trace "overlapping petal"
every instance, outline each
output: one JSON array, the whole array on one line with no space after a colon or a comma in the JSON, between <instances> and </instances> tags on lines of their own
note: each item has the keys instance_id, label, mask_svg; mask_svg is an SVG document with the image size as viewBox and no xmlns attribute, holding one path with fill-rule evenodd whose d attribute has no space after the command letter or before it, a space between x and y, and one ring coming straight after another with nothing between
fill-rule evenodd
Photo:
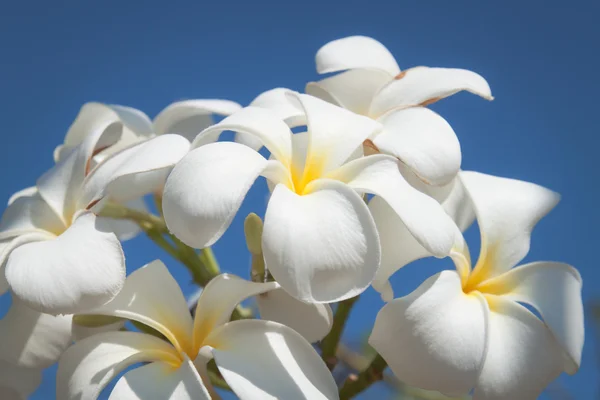
<instances>
[{"instance_id":1,"label":"overlapping petal","mask_svg":"<svg viewBox=\"0 0 600 400\"><path fill-rule=\"evenodd\" d=\"M481 234L482 242L479 260L474 270L473 274L484 274L488 278L502 273L512 268L528 253L530 244L530 235L533 228L541 218L547 214L558 202L560 198L558 194L540 186L532 183L469 171L462 171L460 178L474 205Z\"/></svg>"},{"instance_id":2,"label":"overlapping petal","mask_svg":"<svg viewBox=\"0 0 600 400\"><path fill-rule=\"evenodd\" d=\"M156 362L131 370L118 380L110 395L109 400L145 400L150 399L173 400L211 400L211 396L190 359L185 359L177 369L167 364Z\"/></svg>"},{"instance_id":3,"label":"overlapping petal","mask_svg":"<svg viewBox=\"0 0 600 400\"><path fill-rule=\"evenodd\" d=\"M396 299L384 306L378 315L369 342L387 362L396 376L404 383L426 389L435 390L452 395L463 395L469 392L476 382L485 358L487 343L486 332L489 311L483 297L476 293L469 295L463 294L460 276L453 271L444 271L426 280L418 289L405 297Z\"/></svg>"},{"instance_id":4,"label":"overlapping petal","mask_svg":"<svg viewBox=\"0 0 600 400\"><path fill-rule=\"evenodd\" d=\"M174 348L168 343L151 335L134 332L105 332L90 337L78 342L66 350L60 360L57 375L57 389L56 398L67 400L95 400L108 383L122 371L131 365L141 362L146 362L170 360L176 364L180 359Z\"/></svg>"},{"instance_id":5,"label":"overlapping petal","mask_svg":"<svg viewBox=\"0 0 600 400\"><path fill-rule=\"evenodd\" d=\"M373 139L373 143L378 147L381 152L392 155L398 158L406 165L421 179L431 185L441 185L449 183L456 175L459 170L461 162L461 151L459 142L451 126L440 116L427 108L419 107L415 107L392 112L379 119L385 129Z\"/></svg>"},{"instance_id":6,"label":"overlapping petal","mask_svg":"<svg viewBox=\"0 0 600 400\"><path fill-rule=\"evenodd\" d=\"M13 364L29 368L45 368L56 362L62 353L71 342L71 316L53 316L32 310L17 299L13 298L11 306L7 313L0 321L0 338L2 338L2 346L0 346L0 359L4 360Z\"/></svg>"},{"instance_id":7,"label":"overlapping petal","mask_svg":"<svg viewBox=\"0 0 600 400\"><path fill-rule=\"evenodd\" d=\"M517 267L504 274L485 282L479 286L480 290L516 301L529 304L536 308L566 353L565 371L571 374L575 373L579 367L584 340L584 313L581 295L582 285L582 280L578 271L567 264L551 262L536 262Z\"/></svg>"},{"instance_id":8,"label":"overlapping petal","mask_svg":"<svg viewBox=\"0 0 600 400\"><path fill-rule=\"evenodd\" d=\"M186 100L173 103L161 111L154 119L154 131L156 135L167 134L169 133L182 135L190 141L192 141L198 133L214 124L213 114L227 116L240 110L241 106L233 101L214 99L200 99L196 100Z\"/></svg>"},{"instance_id":9,"label":"overlapping petal","mask_svg":"<svg viewBox=\"0 0 600 400\"><path fill-rule=\"evenodd\" d=\"M394 57L384 45L372 38L363 36L351 36L331 41L319 49L316 55L316 64L317 72L321 74L356 68L368 68L381 70L389 74L390 78L400 74L400 69Z\"/></svg>"},{"instance_id":10,"label":"overlapping petal","mask_svg":"<svg viewBox=\"0 0 600 400\"><path fill-rule=\"evenodd\" d=\"M395 108L401 108L419 105L426 105L464 90L480 96L488 100L492 100L491 90L487 82L480 74L464 69L446 68L415 67L406 70L397 76L374 97L370 110L370 115L379 116Z\"/></svg>"},{"instance_id":11,"label":"overlapping petal","mask_svg":"<svg viewBox=\"0 0 600 400\"><path fill-rule=\"evenodd\" d=\"M313 343L321 340L330 332L333 322L333 314L331 308L328 304L310 303L302 302L288 294L284 289L277 289L258 295L256 298L258 308L262 319L277 322L287 326L293 329L304 337L308 342Z\"/></svg>"},{"instance_id":12,"label":"overlapping petal","mask_svg":"<svg viewBox=\"0 0 600 400\"><path fill-rule=\"evenodd\" d=\"M81 216L61 235L53 240L23 244L12 251L6 265L6 277L14 294L32 308L42 312L53 314L72 314L105 303L113 298L122 288L125 277L124 255L120 243L113 233L97 230L95 215L88 213ZM27 239L31 234L17 239Z\"/></svg>"},{"instance_id":13,"label":"overlapping petal","mask_svg":"<svg viewBox=\"0 0 600 400\"><path fill-rule=\"evenodd\" d=\"M187 350L191 348L192 342L191 336L193 324L191 316L188 310L186 301L179 286L166 267L160 260L155 260L130 274L119 294L110 302L100 307L85 311L93 315L109 315L134 320L153 328L164 335L175 346L182 350Z\"/></svg>"},{"instance_id":14,"label":"overlapping petal","mask_svg":"<svg viewBox=\"0 0 600 400\"><path fill-rule=\"evenodd\" d=\"M439 204L433 199L410 186L399 172L396 158L385 155L372 155L349 162L327 176L344 182L356 190L374 194L383 198L394 210L400 217L406 227L417 241L434 256L439 257L448 256L455 241L456 231L456 226Z\"/></svg>"},{"instance_id":15,"label":"overlapping petal","mask_svg":"<svg viewBox=\"0 0 600 400\"><path fill-rule=\"evenodd\" d=\"M242 320L229 323L214 331L207 340L207 345L212 347L212 353L219 370L234 392L243 400L286 399L293 400L316 399L338 399L338 390L330 372L314 349L300 334L285 326L274 322L257 320ZM256 368L258 359L261 367Z\"/></svg>"},{"instance_id":16,"label":"overlapping petal","mask_svg":"<svg viewBox=\"0 0 600 400\"><path fill-rule=\"evenodd\" d=\"M367 207L360 196L346 185L332 180L321 180L313 182L313 188L310 194L299 196L283 185L278 185L274 190L267 209L264 226L262 244L266 267L289 294L303 301L325 303L338 301L357 295L367 288L375 275L380 262L380 252L379 241L376 229Z\"/></svg>"},{"instance_id":17,"label":"overlapping petal","mask_svg":"<svg viewBox=\"0 0 600 400\"><path fill-rule=\"evenodd\" d=\"M390 75L382 70L357 68L346 71L331 77L326 78L317 82L311 82L306 85L306 93L359 114L369 116L370 106L373 99L380 89L388 83L391 79Z\"/></svg>"},{"instance_id":18,"label":"overlapping petal","mask_svg":"<svg viewBox=\"0 0 600 400\"><path fill-rule=\"evenodd\" d=\"M4 212L0 224L0 238L9 238L28 233L38 231L43 231L58 234L67 228L61 217L55 213L53 209L49 206L39 194L35 188L28 193L23 193L17 197L13 196L12 200Z\"/></svg>"},{"instance_id":19,"label":"overlapping petal","mask_svg":"<svg viewBox=\"0 0 600 400\"><path fill-rule=\"evenodd\" d=\"M194 149L175 166L166 183L163 196L163 208L166 223L170 230L181 240L192 247L203 248L211 245L218 240L231 223L247 192L259 175L268 173L269 169L284 169L281 164L274 160L268 161L262 155L243 145L229 142L219 142Z\"/></svg>"},{"instance_id":20,"label":"overlapping petal","mask_svg":"<svg viewBox=\"0 0 600 400\"><path fill-rule=\"evenodd\" d=\"M502 400L506 399L525 400L538 398L544 388L560 374L564 363L563 354L560 347L546 326L526 308L510 300L498 298L492 299L488 298L491 311L489 315L487 334L488 338L486 357L473 396L474 400Z\"/></svg>"}]
</instances>

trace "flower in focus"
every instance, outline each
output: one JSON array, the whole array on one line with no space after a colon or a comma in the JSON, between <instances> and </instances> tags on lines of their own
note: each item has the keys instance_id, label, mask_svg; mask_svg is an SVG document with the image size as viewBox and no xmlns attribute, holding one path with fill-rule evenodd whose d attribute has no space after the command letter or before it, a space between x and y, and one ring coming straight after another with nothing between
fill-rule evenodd
<instances>
[{"instance_id":1,"label":"flower in focus","mask_svg":"<svg viewBox=\"0 0 600 400\"><path fill-rule=\"evenodd\" d=\"M278 283L254 283L226 274L217 276L203 290L198 301L194 320L190 315L183 294L163 263L157 260L134 272L129 276L121 293L112 302L89 312L96 315L110 315L137 321L160 332L166 340L145 333L133 332L107 332L95 335L78 342L66 351L60 361L57 376L57 399L95 400L112 378L133 364L148 363L125 373L117 382L109 399L142 399L146 398L175 399L210 399L214 390L209 382L206 364L213 357L220 372L233 391L243 400L272 398L291 399L338 399L337 388L331 374L314 349L298 333L283 325L269 321L251 320L228 321L236 305L245 298L279 288Z\"/></svg>"},{"instance_id":2,"label":"flower in focus","mask_svg":"<svg viewBox=\"0 0 600 400\"><path fill-rule=\"evenodd\" d=\"M394 57L384 45L372 38L361 36L352 36L328 42L316 54L317 73L341 72L317 82L310 82L305 89L307 93L379 121L384 128L367 143L366 151L379 152L397 157L401 162L401 168L404 176L413 186L438 200L459 225L469 225L474 217L459 181L454 179L459 170L461 162L460 145L452 128L443 118L425 106L461 91L468 91L489 100L493 99L489 85L484 78L474 72L462 69L444 68L416 67L401 71Z\"/></svg>"},{"instance_id":3,"label":"flower in focus","mask_svg":"<svg viewBox=\"0 0 600 400\"><path fill-rule=\"evenodd\" d=\"M447 256L453 244L455 225L435 200L412 188L399 173L397 159L383 154L362 157L362 143L382 128L378 122L310 96L289 92L287 99L308 127L306 132L293 134L281 114L257 106L247 107L202 132L193 142L194 149L175 166L165 184L163 204L165 220L171 232L189 246L201 248L211 245L218 240L229 226L248 191L258 176L266 177L273 191L267 207L262 238L262 249L267 269L289 294L302 301L324 303L338 301L358 295L369 286L380 264L380 245L375 225L362 196L367 193L375 194L385 200L401 218L417 241L439 258ZM212 143L226 130L244 133L260 141L272 155L268 160L249 146L228 142Z\"/></svg>"},{"instance_id":4,"label":"flower in focus","mask_svg":"<svg viewBox=\"0 0 600 400\"><path fill-rule=\"evenodd\" d=\"M428 279L410 295L391 301L379 312L369 343L383 356L397 377L408 384L453 395L465 394L474 388L474 400L537 398L543 389L563 371L573 375L579 367L584 338L583 309L581 295L582 282L579 273L571 266L555 262L534 262L513 268L529 251L531 232L535 224L558 203L558 195L535 184L472 172L462 172L461 179L473 203L481 233L481 249L478 263L472 269L468 249L460 237L451 255L457 271L444 271ZM414 251L419 245L410 239L400 221L379 201L371 205L382 236L389 235L396 238L396 249L389 250L399 255L400 265L408 260L428 256L424 249ZM530 305L541 315L541 319L523 305ZM402 248L412 255L402 254Z\"/></svg>"},{"instance_id":5,"label":"flower in focus","mask_svg":"<svg viewBox=\"0 0 600 400\"><path fill-rule=\"evenodd\" d=\"M114 297L122 287L125 277L124 255L119 240L95 215L109 199L121 202L136 198L151 191L170 169L189 150L189 141L177 135L164 135L125 149L103 160L101 164L92 167L92 156L118 142L122 132L122 124L107 121L88 133L84 140L57 164L38 179L36 186L20 192L12 197L0 223L0 238L2 245L0 256L1 276L7 276L0 283L6 289L7 284L18 299L37 311L53 314L70 314L105 303Z\"/></svg>"}]
</instances>

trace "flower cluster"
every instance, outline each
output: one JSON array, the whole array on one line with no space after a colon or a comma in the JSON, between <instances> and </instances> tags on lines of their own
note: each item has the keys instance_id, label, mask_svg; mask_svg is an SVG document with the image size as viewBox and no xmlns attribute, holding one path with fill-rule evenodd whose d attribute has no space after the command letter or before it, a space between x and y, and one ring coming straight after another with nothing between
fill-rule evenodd
<instances>
[{"instance_id":1,"label":"flower cluster","mask_svg":"<svg viewBox=\"0 0 600 400\"><path fill-rule=\"evenodd\" d=\"M446 120L426 106L463 90L492 101L491 89L482 76L463 69L416 67L401 71L393 55L380 43L368 37L354 36L328 42L316 54L317 73L331 75L306 86L305 94L279 87L261 94L246 107L226 100L190 100L170 104L153 120L134 108L94 103L84 105L54 155L55 165L32 186L11 196L0 223L0 292L12 296L10 310L0 321L0 398L25 399L39 384L41 371L58 361L56 399L95 400L112 380L116 380L110 399L219 399L219 390L232 390L240 399L350 399L381 377L386 366L404 384L453 396L472 395L475 400L534 399L563 371L573 375L579 367L584 338L581 275L571 266L556 262L536 262L517 266L529 251L531 233L537 222L558 204L558 194L532 183L461 170L461 150L457 136ZM336 381L331 373L340 359L339 338L352 303L371 285L387 304L379 311L368 342L378 353L370 365ZM262 175L271 191L263 220L253 213L246 218L245 231L252 262L250 280L222 273L209 247L225 234L251 186ZM127 276L121 242L142 232L188 268L203 291L189 305L167 267L157 259ZM451 258L456 268L433 275L407 296L395 298L389 277L404 266L424 257ZM462 233L476 220L481 234L481 249L474 267ZM143 200L147 194L155 197L157 213L151 214ZM235 141L218 141L224 131L235 132ZM254 297L257 311L240 305ZM338 303L335 316L329 304Z\"/></svg>"}]
</instances>

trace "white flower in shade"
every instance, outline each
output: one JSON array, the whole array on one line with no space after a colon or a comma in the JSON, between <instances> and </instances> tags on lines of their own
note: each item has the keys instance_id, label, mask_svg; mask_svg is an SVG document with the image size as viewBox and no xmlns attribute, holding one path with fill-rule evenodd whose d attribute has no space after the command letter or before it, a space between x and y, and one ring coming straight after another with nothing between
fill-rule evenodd
<instances>
[{"instance_id":1,"label":"white flower in shade","mask_svg":"<svg viewBox=\"0 0 600 400\"><path fill-rule=\"evenodd\" d=\"M464 69L416 67L401 71L393 56L384 45L372 38L361 36L352 36L328 42L316 54L317 73L341 72L333 76L307 85L306 92L365 116L375 119L383 125L383 129L370 140L368 150L396 156L401 162L403 175L415 187L438 200L457 222L465 221L464 216L469 216L472 223L473 214L467 201L461 196L464 192L459 183L453 179L459 170L461 162L460 145L452 128L443 118L424 106L461 91L468 91L489 100L493 99L490 88L485 79L476 73Z\"/></svg>"},{"instance_id":2,"label":"white flower in shade","mask_svg":"<svg viewBox=\"0 0 600 400\"><path fill-rule=\"evenodd\" d=\"M39 179L36 186L17 193L10 201L0 223L0 239L4 243L0 256L0 275L7 278L0 286L9 285L13 294L32 309L52 314L70 314L105 303L114 297L122 287L125 277L124 255L119 241L114 233L110 232L95 214L102 207L105 200L125 201L139 197L155 188L157 179L164 182L165 176L176 162L189 150L189 142L179 135L164 135L128 148L106 159L99 165L92 167L91 161L94 154L118 141L121 131L121 123L108 122L93 131L61 161Z\"/></svg>"},{"instance_id":3,"label":"white flower in shade","mask_svg":"<svg viewBox=\"0 0 600 400\"><path fill-rule=\"evenodd\" d=\"M171 232L188 245L199 248L210 246L220 238L232 221L249 189L259 175L266 177L272 188L272 195L267 206L262 239L262 248L266 267L287 292L301 301L323 303L338 301L358 295L369 286L380 264L380 245L374 222L362 197L363 193L372 193L384 199L400 217L419 243L439 257L448 255L454 240L455 225L436 201L411 187L399 173L397 159L382 154L362 157L362 142L382 128L379 123L308 95L288 93L294 108L301 110L308 132L294 134L277 113L258 107L247 107L202 132L193 142L194 149L175 166L165 185L163 203L165 220ZM248 146L229 142L213 143L225 129L256 137L272 153L269 160Z\"/></svg>"},{"instance_id":4,"label":"white flower in shade","mask_svg":"<svg viewBox=\"0 0 600 400\"><path fill-rule=\"evenodd\" d=\"M29 368L15 365L7 362L0 359L0 398L3 400L26 400L37 388L40 385L42 377L42 369L38 368Z\"/></svg>"},{"instance_id":5,"label":"white flower in shade","mask_svg":"<svg viewBox=\"0 0 600 400\"><path fill-rule=\"evenodd\" d=\"M460 237L451 255L457 271L444 271L430 278L411 294L391 301L379 312L369 343L382 355L398 378L407 384L452 395L464 394L474 388L474 400L510 399L524 400L537 398L544 388L563 371L573 375L579 367L584 339L583 309L581 295L582 282L579 273L569 265L553 262L535 262L515 267L529 251L531 232L535 224L557 204L560 196L544 188L530 183L471 172L463 172L460 177L474 205L480 230L482 245L478 262L472 270L468 249ZM417 256L417 242L405 243L410 239L402 225L391 212L385 210L386 204L370 205L379 208L376 219L383 218L386 228L380 231L382 236L397 237L397 249L390 250L403 257L397 261L404 262L408 257L401 254L403 248L412 253L412 259L428 256L423 248ZM541 315L541 319L522 304L532 306Z\"/></svg>"},{"instance_id":6,"label":"white flower in shade","mask_svg":"<svg viewBox=\"0 0 600 400\"><path fill-rule=\"evenodd\" d=\"M152 121L144 112L130 107L92 102L84 104L72 125L65 136L64 143L55 149L54 156L56 163L64 158L72 149L80 144L87 137L88 133L108 123L120 122L123 126L122 133L117 143L106 149L101 149L95 156L93 162L98 162L107 156L132 145L162 134L178 134L184 136L190 141L200 132L214 123L213 115L227 116L242 108L239 104L228 100L208 99L199 99L174 102L160 112Z\"/></svg>"},{"instance_id":7,"label":"white flower in shade","mask_svg":"<svg viewBox=\"0 0 600 400\"><path fill-rule=\"evenodd\" d=\"M110 315L137 321L154 329L164 335L165 341L149 334L134 332L108 332L95 335L78 342L66 351L60 361L57 376L57 399L95 400L105 386L122 371L137 363L149 363L125 373L117 382L109 399L210 399L214 391L207 377L206 363L213 357L222 376L241 400L284 399L338 399L337 388L330 372L312 346L292 329L274 322L258 320L243 320L228 322L236 305L245 298L279 288L278 283L253 283L234 276L223 274L213 279L202 292L198 301L194 320L190 315L183 294L163 263L157 260L132 273L128 278L122 292L111 302L89 312L98 315Z\"/></svg>"}]
</instances>

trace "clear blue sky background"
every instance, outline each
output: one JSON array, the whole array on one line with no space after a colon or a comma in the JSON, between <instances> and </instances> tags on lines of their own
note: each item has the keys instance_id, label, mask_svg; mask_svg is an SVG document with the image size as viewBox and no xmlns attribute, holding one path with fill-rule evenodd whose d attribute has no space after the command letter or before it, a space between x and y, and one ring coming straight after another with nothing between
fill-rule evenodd
<instances>
[{"instance_id":1,"label":"clear blue sky background","mask_svg":"<svg viewBox=\"0 0 600 400\"><path fill-rule=\"evenodd\" d=\"M431 2L347 1L333 2L135 2L4 2L0 8L0 137L2 182L0 200L6 201L12 193L35 182L36 178L52 164L52 153L83 103L91 100L134 106L153 116L172 101L191 98L226 98L246 104L262 91L281 85L301 91L307 81L315 80L314 53L329 40L352 34L371 35L387 45L403 68L417 65L465 67L486 76L497 99L490 103L463 93L434 106L452 125L462 142L464 168L537 182L563 194L562 202L538 227L533 236L532 249L526 261L543 260L565 261L577 267L584 277L584 301L600 298L597 258L599 215L598 133L599 53L599 2ZM229 231L214 247L223 269L246 275L249 260L243 243L242 220L249 211L264 212L266 187L263 182L254 187ZM576 376L561 376L558 381L576 400L597 398L598 365L593 327L588 317L582 369ZM125 244L129 271L162 256L189 293L193 290L185 270L141 237ZM370 289L357 305L344 340L357 344L369 329L382 302ZM393 279L398 293L408 293L425 277L451 264L443 261L426 261L407 268ZM34 399L53 399L54 382L49 372ZM384 392L375 391L363 398L378 398ZM477 241L477 233L474 227L467 237Z\"/></svg>"}]
</instances>

